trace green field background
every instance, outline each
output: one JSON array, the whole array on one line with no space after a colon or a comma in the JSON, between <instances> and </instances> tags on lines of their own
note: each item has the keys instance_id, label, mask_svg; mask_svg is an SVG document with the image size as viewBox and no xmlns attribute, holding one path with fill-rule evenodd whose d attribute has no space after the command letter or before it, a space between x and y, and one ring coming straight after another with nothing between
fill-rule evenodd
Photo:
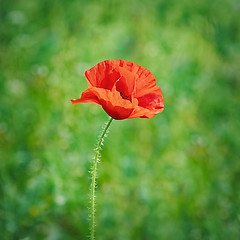
<instances>
[{"instance_id":1,"label":"green field background","mask_svg":"<svg viewBox=\"0 0 240 240\"><path fill-rule=\"evenodd\" d=\"M88 240L89 231L88 212L89 204L90 168L97 139L108 116L99 105L87 104L71 105L70 99L78 98L87 87L83 72L99 62L108 59L122 59L134 62L149 69L156 76L157 84L162 88L165 104L165 110L151 119L114 120L104 146L98 171L96 240L240 240L240 3L236 0L204 0L200 1L188 0L124 0L120 1L100 0L96 1L78 0L1 0L0 5L0 179L0 240Z\"/></svg>"}]
</instances>

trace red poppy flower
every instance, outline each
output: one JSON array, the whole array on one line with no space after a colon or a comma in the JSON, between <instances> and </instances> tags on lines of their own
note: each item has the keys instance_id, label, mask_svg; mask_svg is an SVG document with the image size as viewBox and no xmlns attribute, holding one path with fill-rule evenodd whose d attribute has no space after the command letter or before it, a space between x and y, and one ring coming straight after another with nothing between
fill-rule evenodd
<instances>
[{"instance_id":1,"label":"red poppy flower","mask_svg":"<svg viewBox=\"0 0 240 240\"><path fill-rule=\"evenodd\" d=\"M108 60L101 62L85 72L85 76L88 82L88 86L89 88L82 93L81 98L75 100L71 100L71 104L82 103L92 103L101 105L108 115L116 119L143 118L152 118L158 113L163 111L164 105L162 93L160 87L156 86L156 80L153 74L145 68L133 62L122 60Z\"/></svg>"}]
</instances>

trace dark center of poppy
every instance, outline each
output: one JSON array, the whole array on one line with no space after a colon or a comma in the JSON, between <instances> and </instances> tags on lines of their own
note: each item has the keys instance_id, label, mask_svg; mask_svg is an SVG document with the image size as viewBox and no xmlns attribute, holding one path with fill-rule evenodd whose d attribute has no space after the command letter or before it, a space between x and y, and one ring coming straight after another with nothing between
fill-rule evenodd
<instances>
[{"instance_id":1,"label":"dark center of poppy","mask_svg":"<svg viewBox=\"0 0 240 240\"><path fill-rule=\"evenodd\" d=\"M126 95L125 96L123 92L120 92L120 94L123 99L131 101L131 100L130 96Z\"/></svg>"}]
</instances>

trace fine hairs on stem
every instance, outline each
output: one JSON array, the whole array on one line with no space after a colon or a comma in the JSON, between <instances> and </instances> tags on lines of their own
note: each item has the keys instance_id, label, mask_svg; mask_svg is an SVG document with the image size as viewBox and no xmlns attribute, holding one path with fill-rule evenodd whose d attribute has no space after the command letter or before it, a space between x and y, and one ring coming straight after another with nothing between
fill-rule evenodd
<instances>
[{"instance_id":1,"label":"fine hairs on stem","mask_svg":"<svg viewBox=\"0 0 240 240\"><path fill-rule=\"evenodd\" d=\"M90 213L91 220L90 233L90 239L93 240L95 239L94 234L95 236L95 211L96 213L95 204L95 196L96 182L97 168L97 164L100 160L100 156L101 146L103 144L104 138L105 137L113 119L112 117L111 117L108 122L107 122L99 139L98 138L97 146L95 151L94 164L93 162L92 173L92 179L90 191L91 200Z\"/></svg>"}]
</instances>

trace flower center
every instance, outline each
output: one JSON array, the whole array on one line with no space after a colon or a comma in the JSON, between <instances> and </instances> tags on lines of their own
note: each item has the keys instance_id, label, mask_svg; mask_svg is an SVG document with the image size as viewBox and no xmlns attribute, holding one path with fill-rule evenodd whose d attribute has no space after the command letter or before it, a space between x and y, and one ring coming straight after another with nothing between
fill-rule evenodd
<instances>
[{"instance_id":1,"label":"flower center","mask_svg":"<svg viewBox=\"0 0 240 240\"><path fill-rule=\"evenodd\" d=\"M127 96L122 93L124 92L120 92L120 94L122 98L131 102L131 100L130 96Z\"/></svg>"}]
</instances>

